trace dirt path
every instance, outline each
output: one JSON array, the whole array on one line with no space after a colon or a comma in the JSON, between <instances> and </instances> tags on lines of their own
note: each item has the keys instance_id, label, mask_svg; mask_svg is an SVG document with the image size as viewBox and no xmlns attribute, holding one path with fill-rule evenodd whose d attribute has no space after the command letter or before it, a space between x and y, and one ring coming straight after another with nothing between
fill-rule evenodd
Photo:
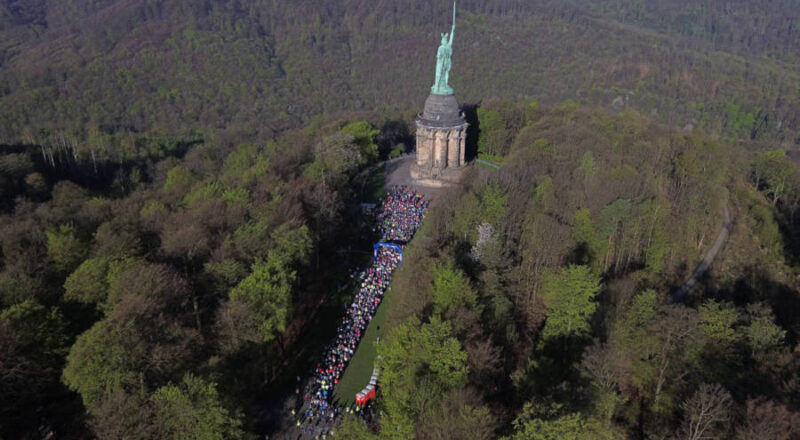
<instances>
[{"instance_id":1,"label":"dirt path","mask_svg":"<svg viewBox=\"0 0 800 440\"><path fill-rule=\"evenodd\" d=\"M719 253L726 243L730 233L731 219L727 204L724 209L724 220L720 231L712 247L707 252L703 260L699 263L691 277L678 289L672 294L671 301L673 303L682 302L687 294L688 294L710 267Z\"/></svg>"}]
</instances>

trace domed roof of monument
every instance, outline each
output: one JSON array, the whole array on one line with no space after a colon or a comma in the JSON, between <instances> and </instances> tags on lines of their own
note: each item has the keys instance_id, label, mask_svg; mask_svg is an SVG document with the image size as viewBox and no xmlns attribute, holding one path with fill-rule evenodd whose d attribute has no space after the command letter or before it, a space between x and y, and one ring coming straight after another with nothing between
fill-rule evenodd
<instances>
[{"instance_id":1,"label":"domed roof of monument","mask_svg":"<svg viewBox=\"0 0 800 440\"><path fill-rule=\"evenodd\" d=\"M452 94L448 95L430 94L425 103L424 109L420 119L422 123L438 126L461 125L464 121L456 97Z\"/></svg>"}]
</instances>

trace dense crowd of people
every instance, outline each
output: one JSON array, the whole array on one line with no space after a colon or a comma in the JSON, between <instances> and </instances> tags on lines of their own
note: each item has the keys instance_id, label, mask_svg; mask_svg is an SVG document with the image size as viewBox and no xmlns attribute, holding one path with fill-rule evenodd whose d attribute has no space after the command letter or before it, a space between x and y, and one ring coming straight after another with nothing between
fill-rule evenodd
<instances>
[{"instance_id":1,"label":"dense crowd of people","mask_svg":"<svg viewBox=\"0 0 800 440\"><path fill-rule=\"evenodd\" d=\"M405 185L392 188L383 201L377 220L377 227L383 235L382 241L393 241L406 242L410 241L422 221L423 214L428 205L422 194L409 190Z\"/></svg>"},{"instance_id":2,"label":"dense crowd of people","mask_svg":"<svg viewBox=\"0 0 800 440\"><path fill-rule=\"evenodd\" d=\"M331 424L342 412L342 408L334 408L332 401L333 390L353 356L390 283L393 271L400 265L403 251L395 246L379 246L370 267L358 273L351 274L351 278L357 281L359 288L351 304L347 306L344 319L338 327L332 342L325 349L321 361L316 364L313 377L306 389L301 413L297 414L296 425L302 435L317 435L321 437L327 434L327 424ZM392 188L384 200L377 216L378 227L383 237L381 241L408 242L420 224L427 204L422 195L402 186ZM357 406L354 411L362 411Z\"/></svg>"}]
</instances>

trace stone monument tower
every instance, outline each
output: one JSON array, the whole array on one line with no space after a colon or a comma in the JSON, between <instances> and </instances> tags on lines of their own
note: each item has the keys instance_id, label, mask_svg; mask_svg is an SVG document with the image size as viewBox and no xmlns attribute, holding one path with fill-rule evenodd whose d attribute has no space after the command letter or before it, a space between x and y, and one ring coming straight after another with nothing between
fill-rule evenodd
<instances>
[{"instance_id":1,"label":"stone monument tower","mask_svg":"<svg viewBox=\"0 0 800 440\"><path fill-rule=\"evenodd\" d=\"M423 183L440 186L458 182L461 172L461 168L465 163L465 152L467 123L460 109L452 88L448 85L451 66L453 37L455 29L455 17L456 11L454 2L453 23L451 32L442 34L441 44L438 50L435 82L427 99L423 111L416 120L416 160L411 169L411 177Z\"/></svg>"}]
</instances>

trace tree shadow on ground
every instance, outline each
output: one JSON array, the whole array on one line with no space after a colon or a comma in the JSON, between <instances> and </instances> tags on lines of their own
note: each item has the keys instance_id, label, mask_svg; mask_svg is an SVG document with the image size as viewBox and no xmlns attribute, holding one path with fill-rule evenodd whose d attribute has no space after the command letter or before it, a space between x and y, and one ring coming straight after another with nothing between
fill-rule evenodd
<instances>
[{"instance_id":1,"label":"tree shadow on ground","mask_svg":"<svg viewBox=\"0 0 800 440\"><path fill-rule=\"evenodd\" d=\"M533 354L522 376L515 381L518 389L517 396L525 396L526 400L532 397L545 397L566 404L571 407L576 407L580 406L584 396L580 390L586 388L587 383L580 373L579 366L586 347L591 343L591 339L584 337L569 336L565 337L556 337L539 345Z\"/></svg>"},{"instance_id":2,"label":"tree shadow on ground","mask_svg":"<svg viewBox=\"0 0 800 440\"><path fill-rule=\"evenodd\" d=\"M376 139L379 150L380 157L384 158L388 158L392 150L399 145L403 145L404 149L403 153L410 153L414 147L414 138L406 121L400 120L388 120L381 126L379 134Z\"/></svg>"},{"instance_id":3,"label":"tree shadow on ground","mask_svg":"<svg viewBox=\"0 0 800 440\"><path fill-rule=\"evenodd\" d=\"M731 301L738 306L744 306L751 303L762 301L770 306L775 315L776 323L787 331L787 343L795 346L800 336L800 323L797 319L800 314L800 294L793 288L774 279L762 269L753 267L748 269L745 273L731 282L709 290L707 296L720 301ZM709 285L704 278L703 285Z\"/></svg>"},{"instance_id":4,"label":"tree shadow on ground","mask_svg":"<svg viewBox=\"0 0 800 440\"><path fill-rule=\"evenodd\" d=\"M479 104L465 104L462 108L466 120L469 125L467 131L465 157L465 161L469 162L477 158L478 154L478 137L480 133L480 122L478 118L477 111L480 106Z\"/></svg>"}]
</instances>

